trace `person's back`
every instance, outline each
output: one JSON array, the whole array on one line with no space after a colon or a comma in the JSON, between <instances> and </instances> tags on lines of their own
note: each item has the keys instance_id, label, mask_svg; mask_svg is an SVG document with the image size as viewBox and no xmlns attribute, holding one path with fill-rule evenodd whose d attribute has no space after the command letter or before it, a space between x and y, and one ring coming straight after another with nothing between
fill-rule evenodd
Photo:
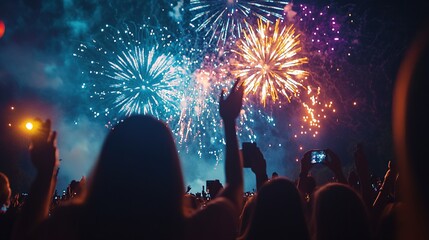
<instances>
[{"instance_id":1,"label":"person's back","mask_svg":"<svg viewBox=\"0 0 429 240\"><path fill-rule=\"evenodd\" d=\"M309 235L308 231L307 222L304 215L302 199L297 188L294 183L287 179L282 177L278 177L268 182L265 183L258 192L256 196L256 200L251 221L243 238L247 240L254 239L301 239L305 240L309 239Z\"/></svg>"},{"instance_id":2,"label":"person's back","mask_svg":"<svg viewBox=\"0 0 429 240\"><path fill-rule=\"evenodd\" d=\"M349 186L341 183L328 183L317 190L314 198L313 215L312 219L314 226L315 240L339 240L348 239L365 240L371 238L368 212L364 203L360 195L353 189Z\"/></svg>"}]
</instances>

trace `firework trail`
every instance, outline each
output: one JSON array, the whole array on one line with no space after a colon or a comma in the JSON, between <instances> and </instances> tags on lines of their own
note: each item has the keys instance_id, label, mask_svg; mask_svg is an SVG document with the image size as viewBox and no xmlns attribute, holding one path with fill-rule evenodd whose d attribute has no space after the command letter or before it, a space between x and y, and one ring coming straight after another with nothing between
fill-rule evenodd
<instances>
[{"instance_id":1,"label":"firework trail","mask_svg":"<svg viewBox=\"0 0 429 240\"><path fill-rule=\"evenodd\" d=\"M191 83L183 91L185 96L181 104L181 113L175 131L179 144L184 146L187 152L192 152L197 145L196 151L200 158L214 157L217 164L223 156L223 151L225 143L222 124L218 108L219 95L222 89L230 89L234 82L234 78L230 73L230 65L226 59L222 60L217 56L213 54L206 56L201 64L201 67L194 72ZM239 138L243 141L257 141L257 134L253 129L255 126L260 124L266 127L275 124L274 119L263 112L245 100L239 119L237 126L237 131Z\"/></svg>"},{"instance_id":2,"label":"firework trail","mask_svg":"<svg viewBox=\"0 0 429 240\"><path fill-rule=\"evenodd\" d=\"M308 135L315 136L320 132L322 120L334 124L338 124L339 119L344 119L348 118L350 102L348 103L341 92L345 89L349 88L354 83L348 83L349 77L343 75L343 68L350 66L349 59L353 51L353 45L358 44L357 38L358 31L352 28L354 21L352 14L353 5L348 4L343 6L329 5L318 7L308 4L289 4L285 9L285 21L289 24L294 24L300 36L302 47L301 53L308 57L309 61L303 68L309 73L307 77L307 91L300 93L300 103L304 111L301 120L301 124L293 126L295 133L295 137L302 135ZM337 112L341 112L341 118L338 117ZM337 110L334 106L343 107ZM333 119L333 115L337 116Z\"/></svg>"},{"instance_id":3,"label":"firework trail","mask_svg":"<svg viewBox=\"0 0 429 240\"><path fill-rule=\"evenodd\" d=\"M217 45L221 44L224 45L228 39L240 38L244 26L245 28L244 20L253 17L260 19L265 22L271 22L278 18L282 18L284 6L289 3L285 1L261 0L190 0L189 11L193 14L193 18L191 20L191 26L196 26L196 32L204 31L208 42Z\"/></svg>"}]
</instances>

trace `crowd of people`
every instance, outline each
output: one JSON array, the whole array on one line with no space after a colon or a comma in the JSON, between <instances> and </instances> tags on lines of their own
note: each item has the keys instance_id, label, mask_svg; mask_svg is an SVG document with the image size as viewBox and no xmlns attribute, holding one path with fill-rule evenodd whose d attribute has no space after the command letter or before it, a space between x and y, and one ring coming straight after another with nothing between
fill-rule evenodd
<instances>
[{"instance_id":1,"label":"crowd of people","mask_svg":"<svg viewBox=\"0 0 429 240\"><path fill-rule=\"evenodd\" d=\"M132 115L113 127L105 139L97 161L88 179L72 182L61 201L55 201L59 195L54 193L59 165L59 157L56 145L56 132L52 130L50 120L42 121L37 133L33 135L30 150L31 159L37 173L30 190L22 201L12 197L7 175L0 174L0 239L223 239L237 240L264 239L342 240L347 239L427 239L427 189L420 183L423 175L411 175L421 163L414 159L419 155L410 154L411 143L421 146L417 139L410 139L428 131L419 127L419 132L412 132L412 120L420 120L416 116L394 123L395 141L398 157L387 166L385 176L379 187L373 188L370 171L362 146L356 146L354 157L356 171L345 176L340 159L331 149L326 150L328 160L323 163L334 173L335 181L320 185L310 174L313 165L310 150L302 156L300 173L297 180L274 174L269 178L266 171L266 162L259 149L253 156L251 168L256 178L257 188L254 193L243 193L243 165L236 132L236 120L241 110L244 87L238 78L227 97L223 91L219 101L219 109L225 136L225 183L215 193L195 195L185 189L179 157L171 131L165 123L148 115ZM412 63L420 72L401 77L420 82L422 78L427 78L427 56L418 55ZM401 97L401 88L397 93L396 107L406 107L410 98ZM403 118L411 112L403 110L396 118ZM131 197L123 197L128 192L136 193ZM425 44L421 52L428 53L428 48ZM413 148L413 153L423 150Z\"/></svg>"}]
</instances>

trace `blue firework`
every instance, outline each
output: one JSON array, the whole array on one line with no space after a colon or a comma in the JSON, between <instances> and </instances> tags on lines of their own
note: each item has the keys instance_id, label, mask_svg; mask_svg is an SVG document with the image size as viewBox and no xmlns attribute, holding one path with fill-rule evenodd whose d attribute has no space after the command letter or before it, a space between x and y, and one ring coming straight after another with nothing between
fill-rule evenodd
<instances>
[{"instance_id":1,"label":"blue firework","mask_svg":"<svg viewBox=\"0 0 429 240\"><path fill-rule=\"evenodd\" d=\"M189 10L193 15L191 22L191 26L196 26L196 31L203 31L209 43L215 42L217 44L225 44L229 38L240 38L242 29L245 25L244 21L250 17L254 17L259 18L265 22L271 22L278 18L283 18L283 9L289 2L277 0L190 0Z\"/></svg>"},{"instance_id":2,"label":"blue firework","mask_svg":"<svg viewBox=\"0 0 429 240\"><path fill-rule=\"evenodd\" d=\"M175 117L179 110L178 104L183 94L178 90L178 86L188 79L182 61L175 56L175 44L166 28L159 28L155 29L148 26L125 25L120 29L107 25L99 31L101 35L93 40L91 44L81 44L75 56L79 57L83 60L85 68L82 72L85 81L81 87L89 90L91 99L90 108L95 117L104 116L110 125L118 121L125 116L136 114L150 114L158 118L168 121Z\"/></svg>"}]
</instances>

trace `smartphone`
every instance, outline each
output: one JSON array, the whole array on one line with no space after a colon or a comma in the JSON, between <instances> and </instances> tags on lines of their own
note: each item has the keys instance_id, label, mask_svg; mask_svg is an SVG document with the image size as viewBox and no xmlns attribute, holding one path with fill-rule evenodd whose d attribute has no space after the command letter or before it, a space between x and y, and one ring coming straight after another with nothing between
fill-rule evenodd
<instances>
[{"instance_id":1,"label":"smartphone","mask_svg":"<svg viewBox=\"0 0 429 240\"><path fill-rule=\"evenodd\" d=\"M256 153L257 147L256 142L243 142L242 145L243 166L245 168L251 168L252 164L252 162Z\"/></svg>"},{"instance_id":2,"label":"smartphone","mask_svg":"<svg viewBox=\"0 0 429 240\"><path fill-rule=\"evenodd\" d=\"M318 163L322 163L326 161L327 155L325 150L312 150L311 153L311 163L314 164Z\"/></svg>"}]
</instances>

